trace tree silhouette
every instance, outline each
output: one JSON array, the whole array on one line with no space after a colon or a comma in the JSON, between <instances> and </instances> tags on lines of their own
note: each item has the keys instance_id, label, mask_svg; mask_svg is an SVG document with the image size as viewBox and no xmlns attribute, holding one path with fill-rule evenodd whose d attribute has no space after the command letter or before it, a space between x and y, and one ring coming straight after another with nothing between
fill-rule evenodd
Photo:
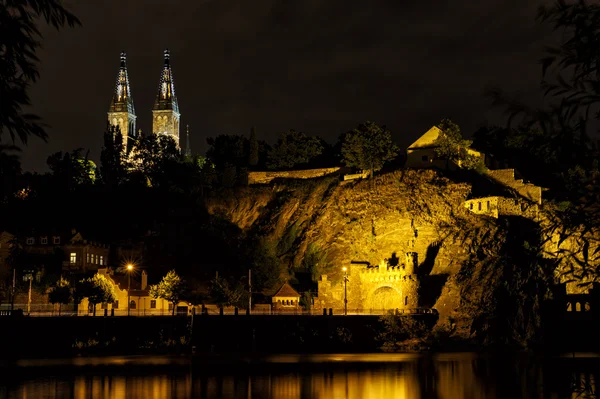
<instances>
[{"instance_id":1,"label":"tree silhouette","mask_svg":"<svg viewBox=\"0 0 600 399\"><path fill-rule=\"evenodd\" d=\"M249 145L248 164L250 167L254 167L258 164L259 160L259 144L257 140L254 127L252 127L250 132Z\"/></svg>"},{"instance_id":2,"label":"tree silhouette","mask_svg":"<svg viewBox=\"0 0 600 399\"><path fill-rule=\"evenodd\" d=\"M385 126L380 126L373 122L367 121L346 134L343 139L342 150L343 160L346 165L350 167L355 167L369 172L372 179L374 172L381 169L387 161L391 160L398 154L398 147L392 142L391 133Z\"/></svg>"},{"instance_id":3,"label":"tree silhouette","mask_svg":"<svg viewBox=\"0 0 600 399\"><path fill-rule=\"evenodd\" d=\"M48 298L50 303L54 304L59 303L59 316L61 313L61 309L63 304L67 304L71 302L72 298L71 290L69 286L69 282L61 277L50 290L48 294Z\"/></svg>"},{"instance_id":4,"label":"tree silhouette","mask_svg":"<svg viewBox=\"0 0 600 399\"><path fill-rule=\"evenodd\" d=\"M6 133L14 143L17 139L26 144L30 136L36 136L45 140L47 136L39 117L25 111L31 104L28 92L30 85L36 81L39 76L37 64L38 60L36 54L41 45L40 39L41 35L37 25L42 21L54 27L58 30L66 26L73 27L80 24L79 20L62 6L62 0L4 0L0 9L0 140Z\"/></svg>"},{"instance_id":5,"label":"tree silhouette","mask_svg":"<svg viewBox=\"0 0 600 399\"><path fill-rule=\"evenodd\" d=\"M269 152L267 166L270 169L288 169L307 164L312 160L323 152L323 146L320 139L316 137L310 137L303 133L292 129L287 132L281 134L277 142Z\"/></svg>"},{"instance_id":6,"label":"tree silhouette","mask_svg":"<svg viewBox=\"0 0 600 399\"><path fill-rule=\"evenodd\" d=\"M172 313L174 316L176 306L184 294L185 286L183 281L179 275L174 270L170 270L164 278L158 283L160 284L150 286L149 293L152 298L160 298L165 300L172 304Z\"/></svg>"}]
</instances>

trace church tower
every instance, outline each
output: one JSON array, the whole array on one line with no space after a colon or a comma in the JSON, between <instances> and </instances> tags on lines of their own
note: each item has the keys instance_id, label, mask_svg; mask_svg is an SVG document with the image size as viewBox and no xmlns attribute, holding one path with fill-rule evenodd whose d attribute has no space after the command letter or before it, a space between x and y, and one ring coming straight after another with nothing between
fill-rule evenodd
<instances>
[{"instance_id":1,"label":"church tower","mask_svg":"<svg viewBox=\"0 0 600 399\"><path fill-rule=\"evenodd\" d=\"M189 129L189 125L187 125L186 128L186 145L185 149L184 154L188 158L192 156L191 146L190 142Z\"/></svg>"},{"instance_id":2,"label":"church tower","mask_svg":"<svg viewBox=\"0 0 600 399\"><path fill-rule=\"evenodd\" d=\"M121 52L120 59L120 68L118 73L114 92L108 113L108 121L110 125L119 127L123 137L123 145L127 151L129 139L136 138L136 116L128 76L126 61L126 56L125 52Z\"/></svg>"},{"instance_id":3,"label":"church tower","mask_svg":"<svg viewBox=\"0 0 600 399\"><path fill-rule=\"evenodd\" d=\"M161 74L159 88L153 108L153 133L158 134L164 134L172 137L179 148L180 148L179 132L180 118L179 108L175 91L173 76L170 64L170 54L168 49L164 51L164 65Z\"/></svg>"}]
</instances>

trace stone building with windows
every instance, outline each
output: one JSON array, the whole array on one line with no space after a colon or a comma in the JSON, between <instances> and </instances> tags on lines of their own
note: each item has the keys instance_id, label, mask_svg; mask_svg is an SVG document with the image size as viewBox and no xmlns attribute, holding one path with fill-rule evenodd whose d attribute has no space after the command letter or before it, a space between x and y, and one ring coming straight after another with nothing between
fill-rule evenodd
<instances>
[{"instance_id":1,"label":"stone building with windows","mask_svg":"<svg viewBox=\"0 0 600 399\"><path fill-rule=\"evenodd\" d=\"M437 126L433 126L407 148L407 159L404 167L418 169L432 168L445 169L454 169L458 166L437 155L436 149L440 147L436 144L436 141L442 132ZM485 161L485 155L473 149L469 148L466 151L471 155L478 157Z\"/></svg>"},{"instance_id":2,"label":"stone building with windows","mask_svg":"<svg viewBox=\"0 0 600 399\"><path fill-rule=\"evenodd\" d=\"M157 298L152 298L149 293L148 276L145 270L139 271L133 270L130 280L127 271L116 272L110 268L99 268L98 273L105 276L114 287L117 300L113 303L105 303L96 305L96 315L102 315L106 309L108 315L123 316L129 315L136 316L169 315L172 313L172 304L163 299ZM93 314L93 310L90 305L86 297L80 302L78 314L83 315ZM188 314L188 304L184 302L180 302L177 306L176 312L180 314L182 313ZM129 298L129 313L127 306Z\"/></svg>"},{"instance_id":3,"label":"stone building with windows","mask_svg":"<svg viewBox=\"0 0 600 399\"><path fill-rule=\"evenodd\" d=\"M24 237L23 248L27 253L48 255L59 254L63 257L62 262L62 271L70 273L77 274L97 271L99 268L108 266L109 258L109 246L99 242L86 239L82 234L75 229L68 231L54 231L32 232Z\"/></svg>"}]
</instances>

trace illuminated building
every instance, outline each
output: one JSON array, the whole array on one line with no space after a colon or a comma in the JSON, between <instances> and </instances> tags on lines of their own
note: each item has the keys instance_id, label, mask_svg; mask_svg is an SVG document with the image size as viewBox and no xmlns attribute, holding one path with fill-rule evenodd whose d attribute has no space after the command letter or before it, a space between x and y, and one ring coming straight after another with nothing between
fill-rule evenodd
<instances>
[{"instance_id":1,"label":"illuminated building","mask_svg":"<svg viewBox=\"0 0 600 399\"><path fill-rule=\"evenodd\" d=\"M136 121L137 117L135 111L128 75L126 63L126 56L125 52L121 52L120 59L120 66L112 99L108 113L108 122L113 126L118 126L123 136L123 142L124 148L129 149L131 144L128 139L136 139Z\"/></svg>"},{"instance_id":2,"label":"illuminated building","mask_svg":"<svg viewBox=\"0 0 600 399\"><path fill-rule=\"evenodd\" d=\"M173 76L170 64L170 54L168 49L164 51L164 64L160 78L159 88L152 112L153 116L153 133L158 134L163 134L172 137L179 148L179 138L180 116L177 98L176 96Z\"/></svg>"},{"instance_id":3,"label":"illuminated building","mask_svg":"<svg viewBox=\"0 0 600 399\"><path fill-rule=\"evenodd\" d=\"M172 137L179 149L180 143L179 135L180 127L180 113L176 95L172 70L170 64L170 55L169 50L164 50L164 63L160 77L159 88L152 111L152 133L159 135L166 135ZM129 152L134 141L138 136L136 125L137 118L133 101L126 63L126 53L122 52L120 58L120 66L114 91L108 114L108 122L113 126L118 126L123 136L124 147Z\"/></svg>"}]
</instances>

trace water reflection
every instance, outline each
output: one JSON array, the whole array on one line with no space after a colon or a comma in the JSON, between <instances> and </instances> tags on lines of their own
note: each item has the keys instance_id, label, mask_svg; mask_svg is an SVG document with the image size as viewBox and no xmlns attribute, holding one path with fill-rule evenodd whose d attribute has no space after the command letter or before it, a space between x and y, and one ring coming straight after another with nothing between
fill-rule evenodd
<instances>
[{"instance_id":1,"label":"water reflection","mask_svg":"<svg viewBox=\"0 0 600 399\"><path fill-rule=\"evenodd\" d=\"M144 398L150 399L167 398L247 398L300 399L311 398L368 399L391 398L405 399L420 398L452 399L505 398L576 398L593 397L600 358L543 360L530 358L488 358L467 354L432 356L375 354L371 355L344 355L274 356L255 359L246 358L226 359L222 358L196 359L158 357L132 358L81 358L64 361L25 361L0 369L0 398L18 399L39 398L72 398L76 399L99 398L119 399Z\"/></svg>"}]
</instances>

